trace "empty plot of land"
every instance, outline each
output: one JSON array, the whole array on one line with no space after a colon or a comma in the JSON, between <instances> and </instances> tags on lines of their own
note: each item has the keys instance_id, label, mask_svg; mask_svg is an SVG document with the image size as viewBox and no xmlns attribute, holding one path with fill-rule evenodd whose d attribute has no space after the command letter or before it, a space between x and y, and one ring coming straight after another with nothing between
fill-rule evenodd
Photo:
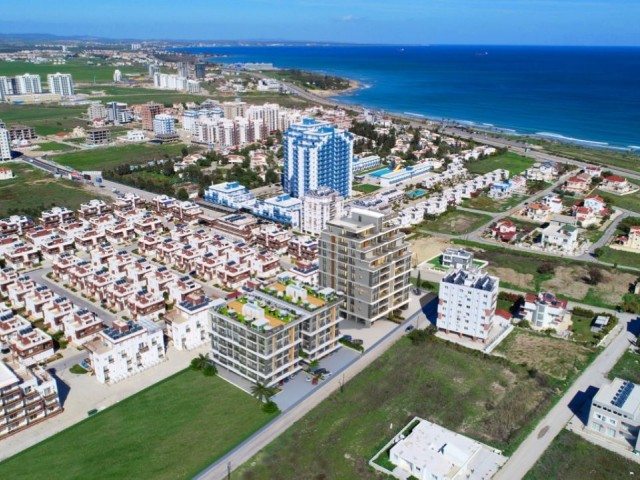
<instances>
[{"instance_id":1,"label":"empty plot of land","mask_svg":"<svg viewBox=\"0 0 640 480\"><path fill-rule=\"evenodd\" d=\"M18 162L9 162L2 165L11 168L16 178L0 182L0 217L18 213L29 215L33 217L38 216L41 211L52 206L64 206L70 209L78 209L80 204L99 196L85 189L78 183L68 180L56 179L52 176L27 164Z\"/></svg>"},{"instance_id":2,"label":"empty plot of land","mask_svg":"<svg viewBox=\"0 0 640 480\"><path fill-rule=\"evenodd\" d=\"M640 385L640 354L628 350L618 361L609 374L609 379L617 378L621 378Z\"/></svg>"},{"instance_id":3,"label":"empty plot of land","mask_svg":"<svg viewBox=\"0 0 640 480\"><path fill-rule=\"evenodd\" d=\"M221 456L275 416L263 412L254 398L220 378L203 376L200 372L185 370L99 413L0 463L0 478L62 479L81 478L107 479L113 478L159 479L191 478L210 463Z\"/></svg>"},{"instance_id":4,"label":"empty plot of land","mask_svg":"<svg viewBox=\"0 0 640 480\"><path fill-rule=\"evenodd\" d=\"M590 360L593 354L592 350L582 345L521 329L516 329L496 348L495 353L500 354L512 362L522 365L529 369L534 369L562 381L581 370Z\"/></svg>"},{"instance_id":5,"label":"empty plot of land","mask_svg":"<svg viewBox=\"0 0 640 480\"><path fill-rule=\"evenodd\" d=\"M491 220L491 216L465 211L454 211L452 212L447 212L432 220L426 220L419 224L418 228L440 233L457 235L472 232L484 224Z\"/></svg>"},{"instance_id":6,"label":"empty plot of land","mask_svg":"<svg viewBox=\"0 0 640 480\"><path fill-rule=\"evenodd\" d=\"M442 253L447 248L451 246L448 240L436 237L425 237L419 236L410 240L409 240L414 257L415 264L421 263Z\"/></svg>"},{"instance_id":7,"label":"empty plot of land","mask_svg":"<svg viewBox=\"0 0 640 480\"><path fill-rule=\"evenodd\" d=\"M536 418L547 409L552 394L550 389L542 385L538 378L532 378L525 370L504 360L450 345L438 339L432 339L423 344L413 345L405 337L339 391L332 395L240 468L235 477L243 479L298 479L302 478L369 479L381 478L366 463L404 424L418 416L481 441L502 448L513 448L521 437L522 427Z\"/></svg>"},{"instance_id":8,"label":"empty plot of land","mask_svg":"<svg viewBox=\"0 0 640 480\"><path fill-rule=\"evenodd\" d=\"M636 477L640 472L640 465L632 461L603 448L590 443L576 434L563 430L554 440L539 460L523 479L528 480L547 480L552 479L575 480L595 479L618 480L634 478L633 471Z\"/></svg>"},{"instance_id":9,"label":"empty plot of land","mask_svg":"<svg viewBox=\"0 0 640 480\"><path fill-rule=\"evenodd\" d=\"M92 150L62 154L52 158L56 163L80 170L106 170L111 169L123 164L133 164L174 157L181 154L182 149L186 147L182 144L156 145L158 144L148 145L133 144L135 145L130 145L106 148L100 148Z\"/></svg>"},{"instance_id":10,"label":"empty plot of land","mask_svg":"<svg viewBox=\"0 0 640 480\"><path fill-rule=\"evenodd\" d=\"M487 158L482 160L470 162L466 165L465 165L470 173L483 174L499 169L504 169L509 171L511 177L520 174L535 163L532 159L515 154L516 153L508 152L503 154Z\"/></svg>"}]
</instances>

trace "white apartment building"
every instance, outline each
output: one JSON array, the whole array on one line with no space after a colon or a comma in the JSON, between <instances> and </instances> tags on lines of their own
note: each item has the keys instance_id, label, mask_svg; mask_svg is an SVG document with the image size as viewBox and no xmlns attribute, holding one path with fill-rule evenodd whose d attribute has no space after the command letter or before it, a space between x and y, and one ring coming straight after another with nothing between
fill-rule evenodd
<instances>
[{"instance_id":1,"label":"white apartment building","mask_svg":"<svg viewBox=\"0 0 640 480\"><path fill-rule=\"evenodd\" d=\"M175 126L175 119L171 115L163 114L158 114L153 119L153 131L155 135L161 135L174 134L176 133Z\"/></svg>"},{"instance_id":2,"label":"white apartment building","mask_svg":"<svg viewBox=\"0 0 640 480\"><path fill-rule=\"evenodd\" d=\"M358 172L369 170L381 165L381 158L377 155L370 155L365 157L360 157L354 156L352 163L352 171L354 174Z\"/></svg>"},{"instance_id":3,"label":"white apartment building","mask_svg":"<svg viewBox=\"0 0 640 480\"><path fill-rule=\"evenodd\" d=\"M489 336L493 323L499 289L499 278L483 273L480 269L463 270L458 269L448 273L440 282L437 327L447 333L452 332L485 342Z\"/></svg>"},{"instance_id":4,"label":"white apartment building","mask_svg":"<svg viewBox=\"0 0 640 480\"><path fill-rule=\"evenodd\" d=\"M184 76L155 72L153 76L154 82L154 87L161 89L180 91L191 93L199 93L201 90L201 83L196 80L191 80Z\"/></svg>"},{"instance_id":5,"label":"white apartment building","mask_svg":"<svg viewBox=\"0 0 640 480\"><path fill-rule=\"evenodd\" d=\"M210 185L205 192L204 197L205 200L215 204L236 209L245 208L250 208L255 204L256 200L255 196L245 187L237 182L226 182Z\"/></svg>"},{"instance_id":6,"label":"white apartment building","mask_svg":"<svg viewBox=\"0 0 640 480\"><path fill-rule=\"evenodd\" d=\"M178 350L192 350L201 346L209 340L207 333L208 315L208 310L215 305L225 304L223 300L213 300L203 295L198 294L196 295L190 294L181 302L176 304L175 308L164 317L166 328L166 334L172 341L174 347Z\"/></svg>"},{"instance_id":7,"label":"white apartment building","mask_svg":"<svg viewBox=\"0 0 640 480\"><path fill-rule=\"evenodd\" d=\"M122 81L122 72L118 69L117 68L114 72L113 77L113 81L116 83L118 83Z\"/></svg>"},{"instance_id":8,"label":"white apartment building","mask_svg":"<svg viewBox=\"0 0 640 480\"><path fill-rule=\"evenodd\" d=\"M23 75L19 75L15 77L15 86L13 94L17 95L40 94L42 93L42 89L40 75L35 75L27 73Z\"/></svg>"},{"instance_id":9,"label":"white apartment building","mask_svg":"<svg viewBox=\"0 0 640 480\"><path fill-rule=\"evenodd\" d=\"M108 114L107 109L105 105L101 103L92 103L88 108L88 117L91 122L98 119L104 119L108 118Z\"/></svg>"},{"instance_id":10,"label":"white apartment building","mask_svg":"<svg viewBox=\"0 0 640 480\"><path fill-rule=\"evenodd\" d=\"M261 120L268 134L269 133L278 130L284 131L283 130L280 120L280 106L276 104L265 103L264 105L253 105L248 107L245 112L246 118L253 122L257 120Z\"/></svg>"},{"instance_id":11,"label":"white apartment building","mask_svg":"<svg viewBox=\"0 0 640 480\"><path fill-rule=\"evenodd\" d=\"M344 199L335 191L327 187L322 187L316 190L308 192L302 199L302 219L301 230L306 233L318 235L325 229L328 221L342 217L343 213Z\"/></svg>"},{"instance_id":12,"label":"white apartment building","mask_svg":"<svg viewBox=\"0 0 640 480\"><path fill-rule=\"evenodd\" d=\"M73 80L71 74L55 73L57 74L49 74L47 77L48 85L50 93L60 95L63 97L69 97L74 95L74 89Z\"/></svg>"},{"instance_id":13,"label":"white apartment building","mask_svg":"<svg viewBox=\"0 0 640 480\"><path fill-rule=\"evenodd\" d=\"M287 194L277 196L257 201L252 209L252 214L275 222L289 224L296 229L300 225L301 219L302 201Z\"/></svg>"},{"instance_id":14,"label":"white apartment building","mask_svg":"<svg viewBox=\"0 0 640 480\"><path fill-rule=\"evenodd\" d=\"M0 440L41 421L62 411L58 394L56 381L42 367L29 368L13 363L0 362L0 405L3 414L0 418Z\"/></svg>"},{"instance_id":15,"label":"white apartment building","mask_svg":"<svg viewBox=\"0 0 640 480\"><path fill-rule=\"evenodd\" d=\"M131 130L127 131L127 141L134 142L141 142L146 140L145 134L143 130Z\"/></svg>"},{"instance_id":16,"label":"white apartment building","mask_svg":"<svg viewBox=\"0 0 640 480\"><path fill-rule=\"evenodd\" d=\"M118 382L156 365L165 360L165 348L162 329L152 321L141 319L136 322L126 321L120 319L113 322L113 327L104 329L92 340L83 345L90 353L90 363L98 382L108 384Z\"/></svg>"},{"instance_id":17,"label":"white apartment building","mask_svg":"<svg viewBox=\"0 0 640 480\"><path fill-rule=\"evenodd\" d=\"M0 127L0 161L11 160L12 156L11 151L10 135L8 130Z\"/></svg>"}]
</instances>

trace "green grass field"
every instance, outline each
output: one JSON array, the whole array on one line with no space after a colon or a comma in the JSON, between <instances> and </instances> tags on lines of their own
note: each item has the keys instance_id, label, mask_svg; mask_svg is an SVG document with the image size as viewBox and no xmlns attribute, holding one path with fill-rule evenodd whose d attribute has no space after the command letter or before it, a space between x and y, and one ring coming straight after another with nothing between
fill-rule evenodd
<instances>
[{"instance_id":1,"label":"green grass field","mask_svg":"<svg viewBox=\"0 0 640 480\"><path fill-rule=\"evenodd\" d=\"M185 144L172 144L161 145L153 144L135 144L115 147L101 148L63 154L50 158L59 164L83 171L84 170L104 170L111 169L119 165L127 163L132 164L146 162L153 160L176 156L180 155Z\"/></svg>"},{"instance_id":2,"label":"green grass field","mask_svg":"<svg viewBox=\"0 0 640 480\"><path fill-rule=\"evenodd\" d=\"M622 357L618 361L608 375L610 379L621 378L632 382L638 384L640 383L640 355L630 351L626 351Z\"/></svg>"},{"instance_id":3,"label":"green grass field","mask_svg":"<svg viewBox=\"0 0 640 480\"><path fill-rule=\"evenodd\" d=\"M602 253L597 257L600 261L614 264L630 266L636 268L640 267L640 253L636 253L627 251L619 250L608 247L602 247L601 251Z\"/></svg>"},{"instance_id":4,"label":"green grass field","mask_svg":"<svg viewBox=\"0 0 640 480\"><path fill-rule=\"evenodd\" d=\"M532 159L515 154L516 153L509 152L488 158L483 160L471 162L465 165L470 173L483 174L490 172L497 169L507 169L510 173L510 177L523 173L524 171L535 163Z\"/></svg>"},{"instance_id":5,"label":"green grass field","mask_svg":"<svg viewBox=\"0 0 640 480\"><path fill-rule=\"evenodd\" d=\"M522 440L527 424L535 422L549 407L553 396L551 388L546 387L540 379L533 378L522 368L495 357L490 357L435 339L413 346L408 338L403 338L346 385L343 390L333 394L241 467L235 475L237 479L381 479L366 463L403 425L416 415L509 451Z\"/></svg>"},{"instance_id":6,"label":"green grass field","mask_svg":"<svg viewBox=\"0 0 640 480\"><path fill-rule=\"evenodd\" d=\"M354 184L352 187L353 190L361 192L367 194L372 193L380 189L381 187L377 185L367 184Z\"/></svg>"},{"instance_id":7,"label":"green grass field","mask_svg":"<svg viewBox=\"0 0 640 480\"><path fill-rule=\"evenodd\" d=\"M58 72L71 74L75 83L90 82L112 82L114 70L119 69L124 75L128 73L146 73L146 68L143 66L138 67L120 66L116 67L112 66L106 66L88 65L86 61L102 62L105 60L97 59L71 59L64 65L55 65L47 63L40 64L36 64L25 62L0 62L0 75L13 76L27 73L40 75L44 90L46 87L47 75Z\"/></svg>"},{"instance_id":8,"label":"green grass field","mask_svg":"<svg viewBox=\"0 0 640 480\"><path fill-rule=\"evenodd\" d=\"M478 228L491 220L491 216L458 210L444 213L433 220L425 220L417 226L417 229L423 229L439 233L457 235L468 233Z\"/></svg>"},{"instance_id":9,"label":"green grass field","mask_svg":"<svg viewBox=\"0 0 640 480\"><path fill-rule=\"evenodd\" d=\"M598 189L596 193L602 197L609 205L615 206L638 213L640 213L640 191L626 195L615 195ZM631 179L632 183L638 184L640 182L635 180Z\"/></svg>"},{"instance_id":10,"label":"green grass field","mask_svg":"<svg viewBox=\"0 0 640 480\"><path fill-rule=\"evenodd\" d=\"M595 149L564 143L542 141L541 139L535 142L542 145L545 151L568 158L602 166L605 167L610 166L633 171L640 172L640 154L604 149Z\"/></svg>"},{"instance_id":11,"label":"green grass field","mask_svg":"<svg viewBox=\"0 0 640 480\"><path fill-rule=\"evenodd\" d=\"M265 413L251 396L217 377L205 377L199 372L185 370L111 407L0 463L0 478L62 479L77 478L110 479L114 478L145 479L165 479L190 478L242 441L274 417Z\"/></svg>"},{"instance_id":12,"label":"green grass field","mask_svg":"<svg viewBox=\"0 0 640 480\"><path fill-rule=\"evenodd\" d=\"M40 148L40 151L45 152L64 152L68 151L77 150L75 148L68 145L55 142L44 142L38 144Z\"/></svg>"},{"instance_id":13,"label":"green grass field","mask_svg":"<svg viewBox=\"0 0 640 480\"><path fill-rule=\"evenodd\" d=\"M70 180L56 179L51 175L26 164L15 162L9 162L2 165L11 168L17 178L0 182L0 218L13 213L21 213L36 217L43 210L54 206L64 206L71 209L78 209L80 204L100 196L85 189L79 184Z\"/></svg>"},{"instance_id":14,"label":"green grass field","mask_svg":"<svg viewBox=\"0 0 640 480\"><path fill-rule=\"evenodd\" d=\"M548 480L552 479L575 480L598 479L614 480L633 479L635 475L630 475L630 471L640 475L640 465L632 460L627 459L608 450L593 444L573 433L563 429L535 465L525 476L523 480Z\"/></svg>"},{"instance_id":15,"label":"green grass field","mask_svg":"<svg viewBox=\"0 0 640 480\"><path fill-rule=\"evenodd\" d=\"M77 126L86 127L86 121L81 118L82 114L86 113L86 107L76 107L52 105L16 105L0 104L0 118L8 125L24 124L34 127L38 135L49 135L61 132L70 132Z\"/></svg>"}]
</instances>

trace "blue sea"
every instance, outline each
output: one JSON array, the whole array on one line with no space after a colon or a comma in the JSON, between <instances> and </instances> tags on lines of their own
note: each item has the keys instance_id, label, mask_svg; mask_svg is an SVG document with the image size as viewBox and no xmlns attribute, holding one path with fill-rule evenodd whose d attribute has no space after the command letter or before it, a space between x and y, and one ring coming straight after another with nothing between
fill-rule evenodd
<instances>
[{"instance_id":1,"label":"blue sea","mask_svg":"<svg viewBox=\"0 0 640 480\"><path fill-rule=\"evenodd\" d=\"M640 48L604 47L413 46L275 46L271 47L224 47L187 50L194 53L225 55L210 60L229 63L244 62L269 62L280 68L295 68L327 73L359 80L365 88L338 98L344 102L358 104L374 109L479 124L525 134L533 134L572 141L594 146L625 149L640 148Z\"/></svg>"}]
</instances>

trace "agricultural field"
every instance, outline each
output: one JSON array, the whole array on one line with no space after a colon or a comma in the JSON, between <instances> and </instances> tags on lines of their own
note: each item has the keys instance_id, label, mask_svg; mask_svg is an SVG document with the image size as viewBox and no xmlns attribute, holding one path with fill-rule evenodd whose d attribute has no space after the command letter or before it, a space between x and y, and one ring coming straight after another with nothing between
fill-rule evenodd
<instances>
[{"instance_id":1,"label":"agricultural field","mask_svg":"<svg viewBox=\"0 0 640 480\"><path fill-rule=\"evenodd\" d=\"M387 442L397 429L416 415L510 452L526 435L528 425L536 422L549 408L554 397L553 389L548 386L544 375L528 373L526 369L499 358L449 344L436 338L414 345L405 337L344 386L343 390L334 393L245 464L235 474L236 478L246 480L273 478L282 479L316 478L375 479L381 477L367 465L368 460ZM408 368L408 365L428 365L428 368Z\"/></svg>"},{"instance_id":2,"label":"agricultural field","mask_svg":"<svg viewBox=\"0 0 640 480\"><path fill-rule=\"evenodd\" d=\"M185 370L150 387L0 463L0 478L66 479L71 478L87 478L104 479L115 478L160 479L191 478L276 416L264 413L254 398L219 377L204 377L199 371Z\"/></svg>"},{"instance_id":3,"label":"agricultural field","mask_svg":"<svg viewBox=\"0 0 640 480\"><path fill-rule=\"evenodd\" d=\"M179 143L162 145L156 144L134 144L130 145L95 149L58 155L52 158L58 164L82 171L101 170L111 169L123 164L133 164L146 162L166 158L170 158L181 155L181 152L185 145Z\"/></svg>"},{"instance_id":4,"label":"agricultural field","mask_svg":"<svg viewBox=\"0 0 640 480\"><path fill-rule=\"evenodd\" d=\"M528 369L533 369L551 377L558 381L563 382L571 379L588 365L594 356L594 350L582 345L520 328L516 328L509 335L495 350L496 354L502 355L510 361L516 364L521 365Z\"/></svg>"},{"instance_id":5,"label":"agricultural field","mask_svg":"<svg viewBox=\"0 0 640 480\"><path fill-rule=\"evenodd\" d=\"M490 157L477 161L469 162L465 165L470 173L479 174L484 174L497 169L505 169L509 171L511 177L521 174L535 163L532 159L510 152Z\"/></svg>"},{"instance_id":6,"label":"agricultural field","mask_svg":"<svg viewBox=\"0 0 640 480\"><path fill-rule=\"evenodd\" d=\"M490 221L491 217L487 215L459 210L445 212L436 218L425 220L416 226L417 229L431 231L438 233L457 235L465 234L473 231Z\"/></svg>"},{"instance_id":7,"label":"agricultural field","mask_svg":"<svg viewBox=\"0 0 640 480\"><path fill-rule=\"evenodd\" d=\"M64 206L70 209L78 209L80 204L99 196L94 193L84 189L82 185L72 181L63 179L56 179L51 175L25 163L17 162L7 162L2 165L11 168L16 178L0 182L0 217L5 217L11 214L19 213L34 217L39 216L40 212L53 206Z\"/></svg>"},{"instance_id":8,"label":"agricultural field","mask_svg":"<svg viewBox=\"0 0 640 480\"><path fill-rule=\"evenodd\" d=\"M531 470L525 475L524 480L547 480L552 479L575 480L596 479L619 480L634 478L632 472L640 473L640 465L635 462L589 442L576 434L563 429Z\"/></svg>"}]
</instances>

